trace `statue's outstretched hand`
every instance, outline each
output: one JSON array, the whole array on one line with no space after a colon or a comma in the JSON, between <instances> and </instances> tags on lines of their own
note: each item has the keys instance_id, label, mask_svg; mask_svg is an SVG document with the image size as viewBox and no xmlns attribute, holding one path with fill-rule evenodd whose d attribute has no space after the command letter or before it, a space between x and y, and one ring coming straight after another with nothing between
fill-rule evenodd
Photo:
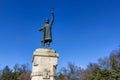
<instances>
[{"instance_id":1,"label":"statue's outstretched hand","mask_svg":"<svg viewBox=\"0 0 120 80\"><path fill-rule=\"evenodd\" d=\"M44 29L43 25L39 30L40 31L42 31Z\"/></svg>"}]
</instances>

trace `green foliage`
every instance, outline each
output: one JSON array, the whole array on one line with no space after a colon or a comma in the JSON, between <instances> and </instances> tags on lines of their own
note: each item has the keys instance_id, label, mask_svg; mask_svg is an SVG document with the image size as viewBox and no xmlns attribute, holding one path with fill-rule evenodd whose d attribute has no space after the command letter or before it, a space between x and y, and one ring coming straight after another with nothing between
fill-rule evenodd
<instances>
[{"instance_id":1,"label":"green foliage","mask_svg":"<svg viewBox=\"0 0 120 80\"><path fill-rule=\"evenodd\" d=\"M83 70L84 69L80 70L79 71L78 66L76 66L73 64L68 64L68 67L66 68L62 68L61 72L60 70L61 74L57 76L60 78L57 80L120 80L120 49L117 50L113 51L110 55L109 57L105 57L103 60L102 58L98 59L98 63L90 63L87 68ZM81 73L76 73L79 72Z\"/></svg>"},{"instance_id":2,"label":"green foliage","mask_svg":"<svg viewBox=\"0 0 120 80\"><path fill-rule=\"evenodd\" d=\"M97 64L98 66L97 67L93 67L93 69L91 73L86 75L90 76L88 78L91 80L120 80L120 50L118 50L113 52L112 52L108 58L103 59L99 59L98 63Z\"/></svg>"},{"instance_id":3,"label":"green foliage","mask_svg":"<svg viewBox=\"0 0 120 80\"><path fill-rule=\"evenodd\" d=\"M0 80L30 80L30 70L28 69L28 65L23 64L25 65L20 65L16 64L14 67L14 70L11 69L7 66L1 71Z\"/></svg>"},{"instance_id":4,"label":"green foliage","mask_svg":"<svg viewBox=\"0 0 120 80\"><path fill-rule=\"evenodd\" d=\"M3 69L1 79L0 80L12 80L12 72L8 66L7 66Z\"/></svg>"},{"instance_id":5,"label":"green foliage","mask_svg":"<svg viewBox=\"0 0 120 80\"><path fill-rule=\"evenodd\" d=\"M57 80L66 80L65 77L66 76L62 74L58 74L60 75L57 77Z\"/></svg>"}]
</instances>

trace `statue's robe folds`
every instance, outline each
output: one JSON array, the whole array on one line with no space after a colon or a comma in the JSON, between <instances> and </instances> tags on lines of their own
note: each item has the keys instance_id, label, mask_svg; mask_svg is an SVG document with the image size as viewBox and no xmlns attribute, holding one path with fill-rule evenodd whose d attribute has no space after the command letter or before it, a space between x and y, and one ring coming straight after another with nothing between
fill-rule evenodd
<instances>
[{"instance_id":1,"label":"statue's robe folds","mask_svg":"<svg viewBox=\"0 0 120 80\"><path fill-rule=\"evenodd\" d=\"M52 13L52 17L50 22L45 24L43 27L41 27L40 31L43 31L43 35L42 40L41 42L45 43L50 42L52 42L52 32L51 31L54 20L54 13Z\"/></svg>"},{"instance_id":2,"label":"statue's robe folds","mask_svg":"<svg viewBox=\"0 0 120 80\"><path fill-rule=\"evenodd\" d=\"M52 36L51 29L52 25L50 24L45 24L44 27L44 31L45 29L44 34L44 41L47 42L47 41L52 42Z\"/></svg>"}]
</instances>

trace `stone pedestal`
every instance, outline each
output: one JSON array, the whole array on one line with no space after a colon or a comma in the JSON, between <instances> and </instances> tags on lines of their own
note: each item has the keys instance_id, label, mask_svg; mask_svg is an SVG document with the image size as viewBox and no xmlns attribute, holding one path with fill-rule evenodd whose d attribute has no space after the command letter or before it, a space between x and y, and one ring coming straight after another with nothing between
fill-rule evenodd
<instances>
[{"instance_id":1,"label":"stone pedestal","mask_svg":"<svg viewBox=\"0 0 120 80\"><path fill-rule=\"evenodd\" d=\"M31 80L57 80L55 79L56 75L56 70L58 62L58 58L59 56L54 50L50 49L39 48L37 49L36 49L33 55L32 63L32 67Z\"/></svg>"}]
</instances>

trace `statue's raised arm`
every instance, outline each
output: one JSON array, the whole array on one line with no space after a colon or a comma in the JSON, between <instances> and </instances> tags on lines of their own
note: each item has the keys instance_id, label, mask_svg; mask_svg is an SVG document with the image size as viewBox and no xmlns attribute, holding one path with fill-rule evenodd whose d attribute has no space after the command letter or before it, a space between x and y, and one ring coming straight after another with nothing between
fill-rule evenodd
<instances>
[{"instance_id":1,"label":"statue's raised arm","mask_svg":"<svg viewBox=\"0 0 120 80\"><path fill-rule=\"evenodd\" d=\"M50 23L52 25L54 21L54 9L52 7L51 11L51 15L52 15ZM51 27L52 27L52 26L51 25Z\"/></svg>"},{"instance_id":2,"label":"statue's raised arm","mask_svg":"<svg viewBox=\"0 0 120 80\"><path fill-rule=\"evenodd\" d=\"M51 13L52 17L50 21L48 20L50 19L46 18L44 26L43 25L40 29L40 31L43 31L43 37L42 35L41 45L42 43L41 47L44 48L46 44L46 48L50 48L50 44L52 41L52 30L51 32L53 21L54 23L54 10L52 8Z\"/></svg>"}]
</instances>

